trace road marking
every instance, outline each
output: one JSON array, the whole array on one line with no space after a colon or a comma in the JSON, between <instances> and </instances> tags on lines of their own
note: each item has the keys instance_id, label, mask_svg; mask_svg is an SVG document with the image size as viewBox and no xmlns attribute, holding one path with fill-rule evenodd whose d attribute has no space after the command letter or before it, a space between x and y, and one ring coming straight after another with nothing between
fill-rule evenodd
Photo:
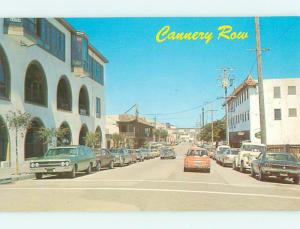
<instances>
[{"instance_id":1,"label":"road marking","mask_svg":"<svg viewBox=\"0 0 300 229\"><path fill-rule=\"evenodd\" d=\"M287 199L300 200L300 196L290 196L274 195L255 193L245 193L229 192L207 191L197 190L175 189L160 189L138 188L126 188L104 187L72 187L68 188L64 187L60 187L54 188L48 187L42 188L44 187L27 187L19 188L15 187L17 188L1 188L0 190L69 190L94 190L115 191L141 191L162 192L168 192L189 193L197 193L208 194L225 195L240 196L261 197L272 198L283 199Z\"/></svg>"},{"instance_id":2,"label":"road marking","mask_svg":"<svg viewBox=\"0 0 300 229\"><path fill-rule=\"evenodd\" d=\"M285 187L285 184L271 185L250 185L244 184L246 185L240 184L231 184L225 183L209 182L193 181L173 180L147 180L143 179L137 180L128 179L124 180L118 179L71 179L73 180L68 180L68 182L98 182L96 181L103 182L140 182L161 183L172 183L193 184L198 184L217 185L226 186L243 187L264 188L278 188L288 190L300 191L300 187L299 189L295 188ZM57 182L57 181L61 182L65 182L67 180L63 179L57 179L53 180L49 179L45 179L44 181Z\"/></svg>"}]
</instances>

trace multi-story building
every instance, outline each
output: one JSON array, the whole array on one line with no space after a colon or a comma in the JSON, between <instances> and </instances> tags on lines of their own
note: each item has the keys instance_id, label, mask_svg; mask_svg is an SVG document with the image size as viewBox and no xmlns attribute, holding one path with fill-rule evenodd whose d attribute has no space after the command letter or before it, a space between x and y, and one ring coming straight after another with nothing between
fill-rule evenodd
<instances>
[{"instance_id":1,"label":"multi-story building","mask_svg":"<svg viewBox=\"0 0 300 229\"><path fill-rule=\"evenodd\" d=\"M266 132L267 145L300 145L300 114L300 78L288 78L284 79L263 79L264 93ZM229 123L230 145L234 147L239 147L242 141L247 140L256 143L260 143L260 116L259 109L258 82L249 75L244 82L235 89L227 100L229 113L228 112Z\"/></svg>"},{"instance_id":2,"label":"multi-story building","mask_svg":"<svg viewBox=\"0 0 300 229\"><path fill-rule=\"evenodd\" d=\"M0 150L0 156L1 166L14 166L16 157L15 141L16 137L13 131L7 126L5 117L11 110L31 113L31 128L24 132L24 136L19 136L18 150L20 163L25 163L29 158L41 156L48 147L39 136L40 127L53 128L63 127L69 130L66 135L58 140L59 144L84 144L84 138L87 132L97 132L102 136L99 145L105 145L105 134L101 132L105 130L105 104L104 67L108 60L90 44L87 36L82 32L77 31L63 19L47 18L6 18L0 20Z\"/></svg>"},{"instance_id":3,"label":"multi-story building","mask_svg":"<svg viewBox=\"0 0 300 229\"><path fill-rule=\"evenodd\" d=\"M149 142L153 141L153 137L154 123L149 120L145 118L139 116L127 114L122 114L118 115L107 115L106 118L107 125L106 134L108 142L106 143L111 147L115 146L112 138L114 134L119 134L123 140L123 144L128 145L132 147L138 148Z\"/></svg>"}]
</instances>

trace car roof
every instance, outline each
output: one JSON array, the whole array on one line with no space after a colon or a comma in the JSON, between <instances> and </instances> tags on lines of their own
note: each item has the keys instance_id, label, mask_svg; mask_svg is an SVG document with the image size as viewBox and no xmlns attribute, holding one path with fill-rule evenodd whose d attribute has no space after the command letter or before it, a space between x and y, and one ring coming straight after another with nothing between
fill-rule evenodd
<instances>
[{"instance_id":1,"label":"car roof","mask_svg":"<svg viewBox=\"0 0 300 229\"><path fill-rule=\"evenodd\" d=\"M64 146L52 147L48 149L56 149L69 148L77 148L82 146L80 145L71 145L67 146Z\"/></svg>"}]
</instances>

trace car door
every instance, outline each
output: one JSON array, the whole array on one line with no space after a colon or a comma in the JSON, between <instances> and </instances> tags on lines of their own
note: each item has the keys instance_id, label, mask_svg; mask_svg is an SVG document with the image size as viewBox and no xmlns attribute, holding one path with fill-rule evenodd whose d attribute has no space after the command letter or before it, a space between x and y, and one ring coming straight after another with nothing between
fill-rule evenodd
<instances>
[{"instance_id":1,"label":"car door","mask_svg":"<svg viewBox=\"0 0 300 229\"><path fill-rule=\"evenodd\" d=\"M109 150L104 149L103 151L104 155L103 156L104 160L104 164L106 164L103 166L107 167L110 163L110 155L108 151Z\"/></svg>"},{"instance_id":2,"label":"car door","mask_svg":"<svg viewBox=\"0 0 300 229\"><path fill-rule=\"evenodd\" d=\"M78 162L77 167L78 165L78 171L81 171L85 169L86 167L85 155L84 148L83 146L80 146L78 150Z\"/></svg>"}]
</instances>

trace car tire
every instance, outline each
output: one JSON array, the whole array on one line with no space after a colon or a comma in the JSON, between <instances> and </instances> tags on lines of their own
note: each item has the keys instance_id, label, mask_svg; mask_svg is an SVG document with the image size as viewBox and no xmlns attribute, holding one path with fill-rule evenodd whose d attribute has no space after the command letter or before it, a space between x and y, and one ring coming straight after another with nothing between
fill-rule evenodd
<instances>
[{"instance_id":1,"label":"car tire","mask_svg":"<svg viewBox=\"0 0 300 229\"><path fill-rule=\"evenodd\" d=\"M244 166L244 162L242 160L240 167L240 172L243 173L245 172Z\"/></svg>"},{"instance_id":2,"label":"car tire","mask_svg":"<svg viewBox=\"0 0 300 229\"><path fill-rule=\"evenodd\" d=\"M125 166L125 162L123 158L121 164L120 162L120 167L124 167Z\"/></svg>"},{"instance_id":3,"label":"car tire","mask_svg":"<svg viewBox=\"0 0 300 229\"><path fill-rule=\"evenodd\" d=\"M187 168L184 167L184 172L187 172Z\"/></svg>"},{"instance_id":4,"label":"car tire","mask_svg":"<svg viewBox=\"0 0 300 229\"><path fill-rule=\"evenodd\" d=\"M210 173L210 169L207 169L207 173Z\"/></svg>"},{"instance_id":5,"label":"car tire","mask_svg":"<svg viewBox=\"0 0 300 229\"><path fill-rule=\"evenodd\" d=\"M68 173L68 177L71 178L75 178L76 176L76 167L75 164L71 172Z\"/></svg>"},{"instance_id":6,"label":"car tire","mask_svg":"<svg viewBox=\"0 0 300 229\"><path fill-rule=\"evenodd\" d=\"M293 180L295 185L296 184L299 184L300 176L299 176L297 178L296 176Z\"/></svg>"},{"instance_id":7,"label":"car tire","mask_svg":"<svg viewBox=\"0 0 300 229\"><path fill-rule=\"evenodd\" d=\"M265 179L265 177L262 172L260 168L258 175L258 180L260 181L264 181Z\"/></svg>"},{"instance_id":8,"label":"car tire","mask_svg":"<svg viewBox=\"0 0 300 229\"><path fill-rule=\"evenodd\" d=\"M256 175L254 171L253 166L251 166L251 175L254 179L256 176Z\"/></svg>"},{"instance_id":9,"label":"car tire","mask_svg":"<svg viewBox=\"0 0 300 229\"><path fill-rule=\"evenodd\" d=\"M88 167L86 170L86 174L90 174L92 169L92 167L90 163Z\"/></svg>"},{"instance_id":10,"label":"car tire","mask_svg":"<svg viewBox=\"0 0 300 229\"><path fill-rule=\"evenodd\" d=\"M236 167L235 160L232 165L233 170L237 170Z\"/></svg>"},{"instance_id":11,"label":"car tire","mask_svg":"<svg viewBox=\"0 0 300 229\"><path fill-rule=\"evenodd\" d=\"M43 174L41 173L35 173L36 180L37 179L42 179L43 178Z\"/></svg>"},{"instance_id":12,"label":"car tire","mask_svg":"<svg viewBox=\"0 0 300 229\"><path fill-rule=\"evenodd\" d=\"M109 169L113 169L114 167L114 161L113 160L110 162Z\"/></svg>"},{"instance_id":13,"label":"car tire","mask_svg":"<svg viewBox=\"0 0 300 229\"><path fill-rule=\"evenodd\" d=\"M95 171L100 171L101 169L101 162L99 162L101 161L97 162L95 169Z\"/></svg>"}]
</instances>

